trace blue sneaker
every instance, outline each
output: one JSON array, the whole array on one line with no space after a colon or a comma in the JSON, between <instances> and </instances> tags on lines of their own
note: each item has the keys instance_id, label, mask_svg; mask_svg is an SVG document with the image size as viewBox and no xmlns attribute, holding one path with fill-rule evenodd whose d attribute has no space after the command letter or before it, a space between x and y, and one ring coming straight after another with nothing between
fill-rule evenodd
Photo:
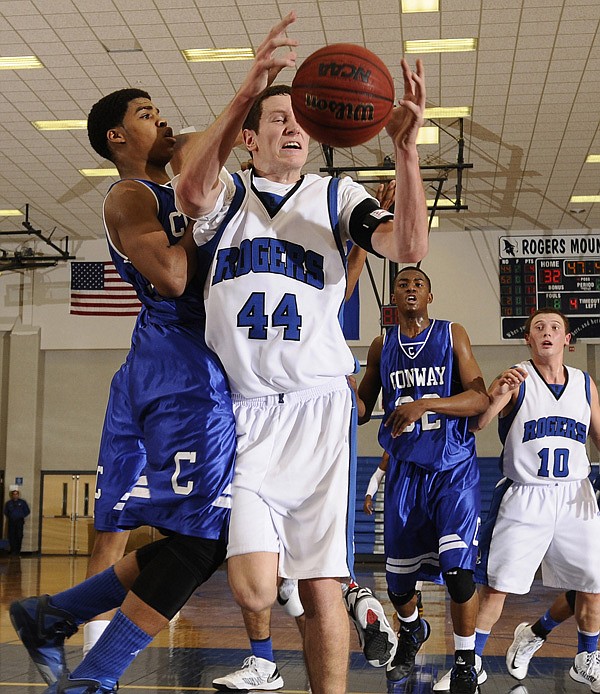
<instances>
[{"instance_id":1,"label":"blue sneaker","mask_svg":"<svg viewBox=\"0 0 600 694\"><path fill-rule=\"evenodd\" d=\"M77 679L71 680L65 672L60 678L46 689L43 694L103 694L118 691L115 689L110 689L103 686L99 681L92 679Z\"/></svg>"},{"instance_id":2,"label":"blue sneaker","mask_svg":"<svg viewBox=\"0 0 600 694\"><path fill-rule=\"evenodd\" d=\"M72 615L49 604L49 595L43 595L38 597L31 597L11 603L9 611L12 623L19 637L44 680L49 686L57 682L63 674L68 675L65 658L64 641L79 629Z\"/></svg>"}]
</instances>

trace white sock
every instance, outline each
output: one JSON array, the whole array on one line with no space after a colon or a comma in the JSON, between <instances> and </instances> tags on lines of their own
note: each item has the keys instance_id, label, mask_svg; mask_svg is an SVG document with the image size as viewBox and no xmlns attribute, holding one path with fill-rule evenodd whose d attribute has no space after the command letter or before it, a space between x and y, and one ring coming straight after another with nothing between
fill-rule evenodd
<instances>
[{"instance_id":1,"label":"white sock","mask_svg":"<svg viewBox=\"0 0 600 694\"><path fill-rule=\"evenodd\" d=\"M415 607L414 611L411 616L407 617L403 617L399 615L398 614L399 618L402 622L412 622L418 619L418 609Z\"/></svg>"},{"instance_id":2,"label":"white sock","mask_svg":"<svg viewBox=\"0 0 600 694\"><path fill-rule=\"evenodd\" d=\"M83 630L84 640L83 647L83 656L84 658L98 640L111 621L109 620L93 620L85 624Z\"/></svg>"},{"instance_id":3,"label":"white sock","mask_svg":"<svg viewBox=\"0 0 600 694\"><path fill-rule=\"evenodd\" d=\"M475 650L475 633L470 636L460 636L455 633L453 633L455 650Z\"/></svg>"}]
</instances>

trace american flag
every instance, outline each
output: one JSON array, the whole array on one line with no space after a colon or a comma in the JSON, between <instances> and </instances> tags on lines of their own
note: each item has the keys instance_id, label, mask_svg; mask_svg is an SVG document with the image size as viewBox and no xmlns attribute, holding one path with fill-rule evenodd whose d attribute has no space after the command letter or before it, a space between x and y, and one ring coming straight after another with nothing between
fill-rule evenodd
<instances>
[{"instance_id":1,"label":"american flag","mask_svg":"<svg viewBox=\"0 0 600 694\"><path fill-rule=\"evenodd\" d=\"M76 315L109 316L136 316L139 312L141 305L132 286L121 279L112 262L71 262L71 273L70 314Z\"/></svg>"}]
</instances>

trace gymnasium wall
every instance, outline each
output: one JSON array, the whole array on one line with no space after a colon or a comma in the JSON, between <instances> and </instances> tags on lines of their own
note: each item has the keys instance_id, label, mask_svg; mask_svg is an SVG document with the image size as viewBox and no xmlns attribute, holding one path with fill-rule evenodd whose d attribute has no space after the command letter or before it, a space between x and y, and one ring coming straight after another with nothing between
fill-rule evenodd
<instances>
[{"instance_id":1,"label":"gymnasium wall","mask_svg":"<svg viewBox=\"0 0 600 694\"><path fill-rule=\"evenodd\" d=\"M0 274L0 470L5 472L6 489L18 477L23 477L22 494L30 503L34 514L27 526L24 551L36 550L41 471L78 470L91 472L95 469L98 446L110 380L126 355L134 319L77 317L69 315L69 266L63 263L55 268L19 273ZM434 298L430 316L454 320L464 325L470 335L476 357L488 383L504 368L528 356L527 348L517 342L505 343L500 339L499 294L497 275L499 231L432 232L430 253L421 266L432 278ZM359 360L365 361L369 344L379 332L379 312L367 275L361 277L361 338L350 345ZM566 358L571 365L588 370L597 379L598 345L579 341ZM359 428L359 456L380 456L376 430L380 422L376 420ZM496 456L500 449L494 425L478 435L478 454L487 457ZM108 256L103 240L82 243L77 250L77 260L107 260ZM383 262L375 258L371 263L379 292L388 300ZM594 449L591 460L598 461L598 455Z\"/></svg>"}]
</instances>

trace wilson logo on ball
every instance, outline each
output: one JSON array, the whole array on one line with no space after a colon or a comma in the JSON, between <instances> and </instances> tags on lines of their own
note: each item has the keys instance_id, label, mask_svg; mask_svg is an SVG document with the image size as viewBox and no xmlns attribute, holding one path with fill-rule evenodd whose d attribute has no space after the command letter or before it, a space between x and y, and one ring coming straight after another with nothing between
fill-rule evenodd
<instances>
[{"instance_id":1,"label":"wilson logo on ball","mask_svg":"<svg viewBox=\"0 0 600 694\"><path fill-rule=\"evenodd\" d=\"M341 120L360 121L364 122L373 121L375 109L373 103L361 103L357 104L353 103L340 102L333 100L328 101L325 99L306 93L306 105L307 109L318 111L328 111L332 113L336 119Z\"/></svg>"}]
</instances>

